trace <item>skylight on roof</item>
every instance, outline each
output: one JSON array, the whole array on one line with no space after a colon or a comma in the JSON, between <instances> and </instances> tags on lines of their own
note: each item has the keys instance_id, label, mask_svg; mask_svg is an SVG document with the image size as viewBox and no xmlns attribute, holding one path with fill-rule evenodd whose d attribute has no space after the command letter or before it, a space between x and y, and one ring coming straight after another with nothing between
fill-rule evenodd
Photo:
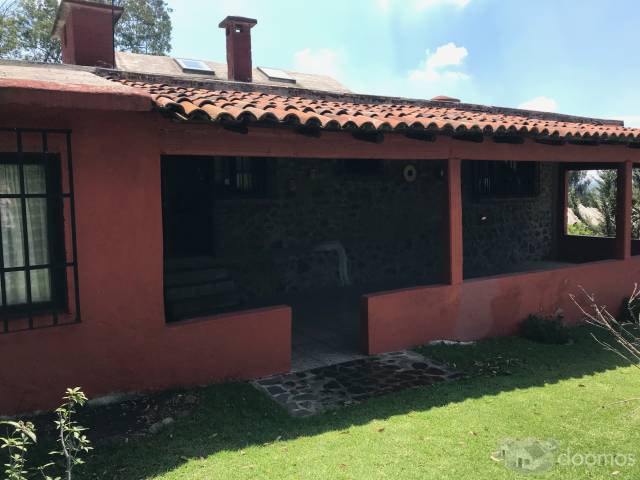
<instances>
[{"instance_id":1,"label":"skylight on roof","mask_svg":"<svg viewBox=\"0 0 640 480\"><path fill-rule=\"evenodd\" d=\"M276 81L291 83L296 83L296 80L290 75L286 72L282 70L270 68L262 67L258 67L258 70L267 76L269 80Z\"/></svg>"},{"instance_id":2,"label":"skylight on roof","mask_svg":"<svg viewBox=\"0 0 640 480\"><path fill-rule=\"evenodd\" d=\"M200 60L196 60L180 58L175 58L176 63L181 67L184 72L189 73L200 73L210 75L214 75L214 70L204 62Z\"/></svg>"}]
</instances>

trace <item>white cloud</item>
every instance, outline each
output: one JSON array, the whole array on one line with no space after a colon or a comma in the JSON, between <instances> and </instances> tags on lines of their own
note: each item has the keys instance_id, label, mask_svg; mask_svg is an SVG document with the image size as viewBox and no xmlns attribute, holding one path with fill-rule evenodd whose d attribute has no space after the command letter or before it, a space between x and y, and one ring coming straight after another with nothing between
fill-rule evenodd
<instances>
[{"instance_id":1,"label":"white cloud","mask_svg":"<svg viewBox=\"0 0 640 480\"><path fill-rule=\"evenodd\" d=\"M529 110L544 111L549 112L553 112L557 111L557 103L554 99L544 96L539 96L524 102L519 105L518 104L518 108Z\"/></svg>"},{"instance_id":2,"label":"white cloud","mask_svg":"<svg viewBox=\"0 0 640 480\"><path fill-rule=\"evenodd\" d=\"M409 81L428 82L436 82L440 80L447 80L454 81L468 79L468 75L452 67L458 67L462 65L464 60L468 55L468 50L464 47L457 47L453 41L440 46L432 53L428 49L426 52L426 59L422 68L409 71Z\"/></svg>"},{"instance_id":3,"label":"white cloud","mask_svg":"<svg viewBox=\"0 0 640 480\"><path fill-rule=\"evenodd\" d=\"M420 11L440 6L451 6L461 8L466 7L472 0L409 0L411 1L403 0L375 0L375 4L380 10L387 11L393 5L397 5L398 7L405 8L409 5L414 10Z\"/></svg>"},{"instance_id":4,"label":"white cloud","mask_svg":"<svg viewBox=\"0 0 640 480\"><path fill-rule=\"evenodd\" d=\"M337 52L331 49L325 48L314 50L306 48L294 54L294 61L295 69L304 73L312 73L326 75L335 78L341 77L341 55Z\"/></svg>"}]
</instances>

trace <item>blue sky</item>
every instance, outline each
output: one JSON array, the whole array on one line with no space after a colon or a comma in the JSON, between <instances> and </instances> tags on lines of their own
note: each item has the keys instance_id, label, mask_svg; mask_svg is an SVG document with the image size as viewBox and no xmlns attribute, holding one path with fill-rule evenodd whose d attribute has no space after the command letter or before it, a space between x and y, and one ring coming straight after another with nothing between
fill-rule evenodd
<instances>
[{"instance_id":1,"label":"blue sky","mask_svg":"<svg viewBox=\"0 0 640 480\"><path fill-rule=\"evenodd\" d=\"M587 0L168 0L173 9L173 56L223 61L225 57L224 32L216 26L227 15L250 16L259 21L252 31L254 65L332 75L355 92L421 98L429 98L440 94L454 96L465 102L528 108L599 117L624 119L627 125L640 126L640 64L637 53L640 36L640 2L633 0L600 1Z\"/></svg>"}]
</instances>

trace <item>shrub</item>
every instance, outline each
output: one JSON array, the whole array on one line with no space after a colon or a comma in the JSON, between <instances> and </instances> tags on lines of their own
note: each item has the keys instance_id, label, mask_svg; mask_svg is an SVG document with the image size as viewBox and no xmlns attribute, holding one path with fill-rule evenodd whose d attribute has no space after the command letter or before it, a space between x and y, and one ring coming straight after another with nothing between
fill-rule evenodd
<instances>
[{"instance_id":1,"label":"shrub","mask_svg":"<svg viewBox=\"0 0 640 480\"><path fill-rule=\"evenodd\" d=\"M640 319L638 315L640 308L640 290L636 284L631 296L624 300L621 315L626 318L617 319L607 310L606 306L602 306L597 303L593 294L589 294L581 288L582 294L579 300L575 295L570 295L573 301L584 315L586 322L607 331L615 341L615 343L605 340L600 340L594 335L595 340L607 350L615 353L640 369Z\"/></svg>"},{"instance_id":2,"label":"shrub","mask_svg":"<svg viewBox=\"0 0 640 480\"><path fill-rule=\"evenodd\" d=\"M58 418L55 423L58 434L58 441L59 451L51 451L50 455L62 457L64 464L64 476L65 480L71 480L74 467L83 463L82 456L92 450L89 439L83 433L86 429L78 424L74 419L77 407L83 406L88 400L79 387L66 389L64 403L55 411ZM53 462L31 469L27 467L27 455L30 447L37 442L35 427L31 422L15 421L1 421L0 425L8 427L9 431L6 437L0 437L0 450L6 451L8 458L4 471L6 480L26 480L32 478L38 471L45 480L62 480L61 476L51 476L46 473L57 465Z\"/></svg>"},{"instance_id":3,"label":"shrub","mask_svg":"<svg viewBox=\"0 0 640 480\"><path fill-rule=\"evenodd\" d=\"M540 343L551 344L567 344L571 338L567 327L563 322L563 317L560 313L548 316L544 316L533 314L529 315L525 320L520 323L519 330L521 336L529 340Z\"/></svg>"},{"instance_id":4,"label":"shrub","mask_svg":"<svg viewBox=\"0 0 640 480\"><path fill-rule=\"evenodd\" d=\"M640 299L636 296L632 298L630 297L625 297L622 302L622 303L618 317L620 322L625 323L637 323L640 316Z\"/></svg>"}]
</instances>

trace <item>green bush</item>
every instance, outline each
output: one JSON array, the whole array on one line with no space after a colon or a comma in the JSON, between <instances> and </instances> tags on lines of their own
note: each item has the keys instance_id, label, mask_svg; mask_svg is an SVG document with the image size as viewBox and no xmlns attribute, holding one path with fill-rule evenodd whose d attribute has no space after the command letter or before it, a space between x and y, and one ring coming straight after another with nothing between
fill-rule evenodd
<instances>
[{"instance_id":1,"label":"green bush","mask_svg":"<svg viewBox=\"0 0 640 480\"><path fill-rule=\"evenodd\" d=\"M622 323L639 323L640 311L640 298L636 297L631 301L630 297L625 297L622 302L619 315L619 321Z\"/></svg>"},{"instance_id":2,"label":"green bush","mask_svg":"<svg viewBox=\"0 0 640 480\"><path fill-rule=\"evenodd\" d=\"M598 234L592 227L582 222L578 222L567 226L567 234L577 236L603 236Z\"/></svg>"},{"instance_id":3,"label":"green bush","mask_svg":"<svg viewBox=\"0 0 640 480\"><path fill-rule=\"evenodd\" d=\"M569 342L571 338L568 327L563 322L563 316L559 314L544 316L532 314L520 323L519 330L521 336L529 340L540 343L551 344L565 344Z\"/></svg>"}]
</instances>

